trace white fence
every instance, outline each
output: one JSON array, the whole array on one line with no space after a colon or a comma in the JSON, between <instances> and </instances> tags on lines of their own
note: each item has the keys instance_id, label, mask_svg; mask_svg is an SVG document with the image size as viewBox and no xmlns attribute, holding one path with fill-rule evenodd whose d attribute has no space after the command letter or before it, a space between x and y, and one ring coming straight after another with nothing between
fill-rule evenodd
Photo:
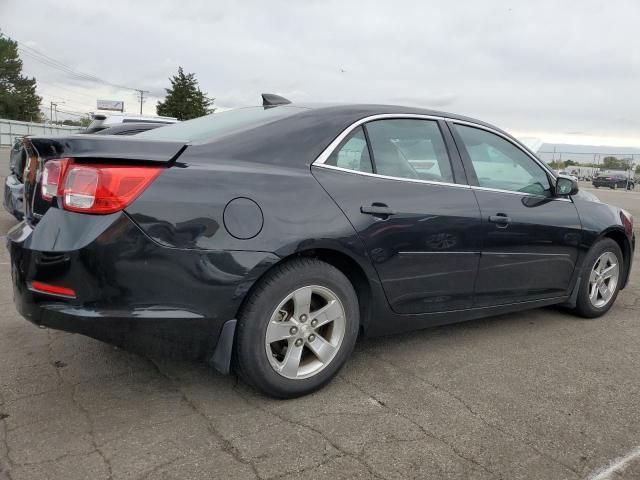
<instances>
[{"instance_id":1,"label":"white fence","mask_svg":"<svg viewBox=\"0 0 640 480\"><path fill-rule=\"evenodd\" d=\"M63 126L48 124L29 122L24 122L4 119L0 119L0 146L9 146L13 144L15 137L26 135L61 135L79 132L83 129L81 127Z\"/></svg>"}]
</instances>

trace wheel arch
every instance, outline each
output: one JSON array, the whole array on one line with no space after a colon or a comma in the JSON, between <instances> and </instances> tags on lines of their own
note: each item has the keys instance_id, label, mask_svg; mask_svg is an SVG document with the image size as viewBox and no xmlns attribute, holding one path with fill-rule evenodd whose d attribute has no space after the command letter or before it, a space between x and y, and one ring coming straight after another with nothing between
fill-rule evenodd
<instances>
[{"instance_id":1,"label":"wheel arch","mask_svg":"<svg viewBox=\"0 0 640 480\"><path fill-rule=\"evenodd\" d=\"M247 291L237 310L235 319L239 316L241 311L247 300L251 295L262 279L274 269L287 262L295 258L303 257L310 258L315 258L333 266L346 276L354 288L358 299L360 316L360 332L365 333L368 327L371 316L371 307L373 296L372 288L372 283L363 266L352 256L339 249L323 246L324 247L310 248L303 249L282 257L279 261L269 266L269 268L262 272Z\"/></svg>"}]
</instances>

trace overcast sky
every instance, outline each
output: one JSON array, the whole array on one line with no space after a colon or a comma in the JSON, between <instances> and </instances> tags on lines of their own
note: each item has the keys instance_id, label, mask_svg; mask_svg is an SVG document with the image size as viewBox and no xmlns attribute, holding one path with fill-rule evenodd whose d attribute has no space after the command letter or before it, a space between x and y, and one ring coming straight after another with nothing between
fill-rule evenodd
<instances>
[{"instance_id":1,"label":"overcast sky","mask_svg":"<svg viewBox=\"0 0 640 480\"><path fill-rule=\"evenodd\" d=\"M155 105L179 65L196 74L201 86L221 108L257 104L261 92L276 92L296 101L333 101L395 103L421 106L474 116L495 124L515 134L536 136L551 142L640 146L640 0L510 1L497 0L419 1L276 0L228 1L165 0L89 2L83 0L0 0L0 28L9 36L81 72L98 76L112 83L152 91L143 112L154 115ZM64 110L94 111L96 98L124 100L127 112L138 110L135 93L76 79L24 55L25 73L35 76L46 106L51 101L65 102Z\"/></svg>"}]
</instances>

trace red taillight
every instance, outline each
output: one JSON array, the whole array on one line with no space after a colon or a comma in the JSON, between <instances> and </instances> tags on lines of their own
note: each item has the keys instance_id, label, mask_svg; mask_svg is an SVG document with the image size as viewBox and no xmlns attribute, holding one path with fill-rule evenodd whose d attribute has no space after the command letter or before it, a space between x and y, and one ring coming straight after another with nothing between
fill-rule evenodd
<instances>
[{"instance_id":1,"label":"red taillight","mask_svg":"<svg viewBox=\"0 0 640 480\"><path fill-rule=\"evenodd\" d=\"M59 197L59 205L70 211L98 214L107 214L116 212L125 208L142 193L161 172L164 168L160 166L142 166L91 164L75 164L72 159L50 160L45 163L42 180L42 197L49 201L53 196Z\"/></svg>"},{"instance_id":2,"label":"red taillight","mask_svg":"<svg viewBox=\"0 0 640 480\"><path fill-rule=\"evenodd\" d=\"M41 197L50 202L53 197L57 195L67 164L71 160L67 158L47 161L44 165L41 184Z\"/></svg>"},{"instance_id":3,"label":"red taillight","mask_svg":"<svg viewBox=\"0 0 640 480\"><path fill-rule=\"evenodd\" d=\"M632 235L633 233L633 229L634 221L633 217L628 211L624 210L621 209L620 215L625 231L628 235Z\"/></svg>"},{"instance_id":4,"label":"red taillight","mask_svg":"<svg viewBox=\"0 0 640 480\"><path fill-rule=\"evenodd\" d=\"M74 290L70 288L49 284L43 282L37 281L33 281L31 284L31 290L41 293L50 294L54 295L67 297L72 298L76 298L76 294Z\"/></svg>"}]
</instances>

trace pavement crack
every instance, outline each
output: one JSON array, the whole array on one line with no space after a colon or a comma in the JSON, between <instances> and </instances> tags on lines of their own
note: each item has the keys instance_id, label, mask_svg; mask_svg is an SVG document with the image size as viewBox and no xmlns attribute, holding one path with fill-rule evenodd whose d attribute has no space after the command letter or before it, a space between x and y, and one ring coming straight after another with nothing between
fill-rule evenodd
<instances>
[{"instance_id":1,"label":"pavement crack","mask_svg":"<svg viewBox=\"0 0 640 480\"><path fill-rule=\"evenodd\" d=\"M265 480L273 480L281 478L288 476L295 475L299 478L300 475L313 471L318 468L323 466L333 461L341 458L345 458L346 455L342 454L334 456L328 458L322 461L317 464L300 469L294 471L276 475L269 478Z\"/></svg>"},{"instance_id":2,"label":"pavement crack","mask_svg":"<svg viewBox=\"0 0 640 480\"><path fill-rule=\"evenodd\" d=\"M383 480L383 477L376 473L366 461L358 455L355 455L341 447L327 436L324 432L314 427L297 420L292 419L277 412L271 411L265 408L261 405L252 401L239 391L236 383L233 387L237 394L250 405L257 409L270 415L272 415L289 424L306 429L318 435L326 441L329 445L342 454L330 458L337 458L341 456L345 456L353 458L363 465L363 466L372 477ZM289 474L297 472L287 472L281 475ZM324 462L321 463L312 468L316 468Z\"/></svg>"},{"instance_id":3,"label":"pavement crack","mask_svg":"<svg viewBox=\"0 0 640 480\"><path fill-rule=\"evenodd\" d=\"M113 480L113 469L109 460L102 450L98 446L94 429L93 419L88 409L78 400L77 396L78 384L74 385L71 385L72 390L71 397L73 403L80 412L84 415L89 426L88 433L90 437L93 450L100 456L108 471L108 480ZM50 364L56 367L55 371L58 378L58 385L61 386L67 384L67 383L62 376L60 370L62 365L67 366L62 362L54 361L52 357L52 345L50 329L48 330L49 344L48 355Z\"/></svg>"},{"instance_id":4,"label":"pavement crack","mask_svg":"<svg viewBox=\"0 0 640 480\"><path fill-rule=\"evenodd\" d=\"M498 473L494 472L474 458L463 454L458 448L444 439L436 435L414 420L411 417L400 410L392 408L383 401L379 399L374 395L366 391L358 385L344 377L341 377L343 381L355 388L375 401L383 408L405 419L420 430L425 436L440 442L447 446L455 455L464 460L471 463L490 475L495 478L502 478ZM375 441L370 441L369 443L375 443Z\"/></svg>"},{"instance_id":5,"label":"pavement crack","mask_svg":"<svg viewBox=\"0 0 640 480\"><path fill-rule=\"evenodd\" d=\"M0 425L2 432L1 436L1 440L5 450L7 464L7 470L5 470L2 463L2 459L0 456L0 474L4 474L11 480L11 475L10 473L11 469L14 465L10 455L10 446L8 440L8 428L6 420L7 416L0 419ZM4 401L2 403L4 406Z\"/></svg>"},{"instance_id":6,"label":"pavement crack","mask_svg":"<svg viewBox=\"0 0 640 480\"><path fill-rule=\"evenodd\" d=\"M441 386L410 371L386 359L382 359L371 352L364 352L378 360L390 365L398 371L416 379L432 388L443 392L458 402L470 413L488 427L495 430L512 439L523 444L541 456L565 468L580 478L581 474L571 466L543 451L531 443L519 438L510 432L495 424L489 421L458 395L445 389Z\"/></svg>"},{"instance_id":7,"label":"pavement crack","mask_svg":"<svg viewBox=\"0 0 640 480\"><path fill-rule=\"evenodd\" d=\"M215 428L211 421L185 393L177 384L176 379L162 371L159 365L152 359L148 357L148 360L158 374L171 383L176 391L180 394L182 401L186 403L193 411L205 421L207 428L212 435L221 442L222 450L230 455L237 461L242 464L250 467L256 477L260 480L264 480L259 473L254 463L242 457L237 448Z\"/></svg>"}]
</instances>

